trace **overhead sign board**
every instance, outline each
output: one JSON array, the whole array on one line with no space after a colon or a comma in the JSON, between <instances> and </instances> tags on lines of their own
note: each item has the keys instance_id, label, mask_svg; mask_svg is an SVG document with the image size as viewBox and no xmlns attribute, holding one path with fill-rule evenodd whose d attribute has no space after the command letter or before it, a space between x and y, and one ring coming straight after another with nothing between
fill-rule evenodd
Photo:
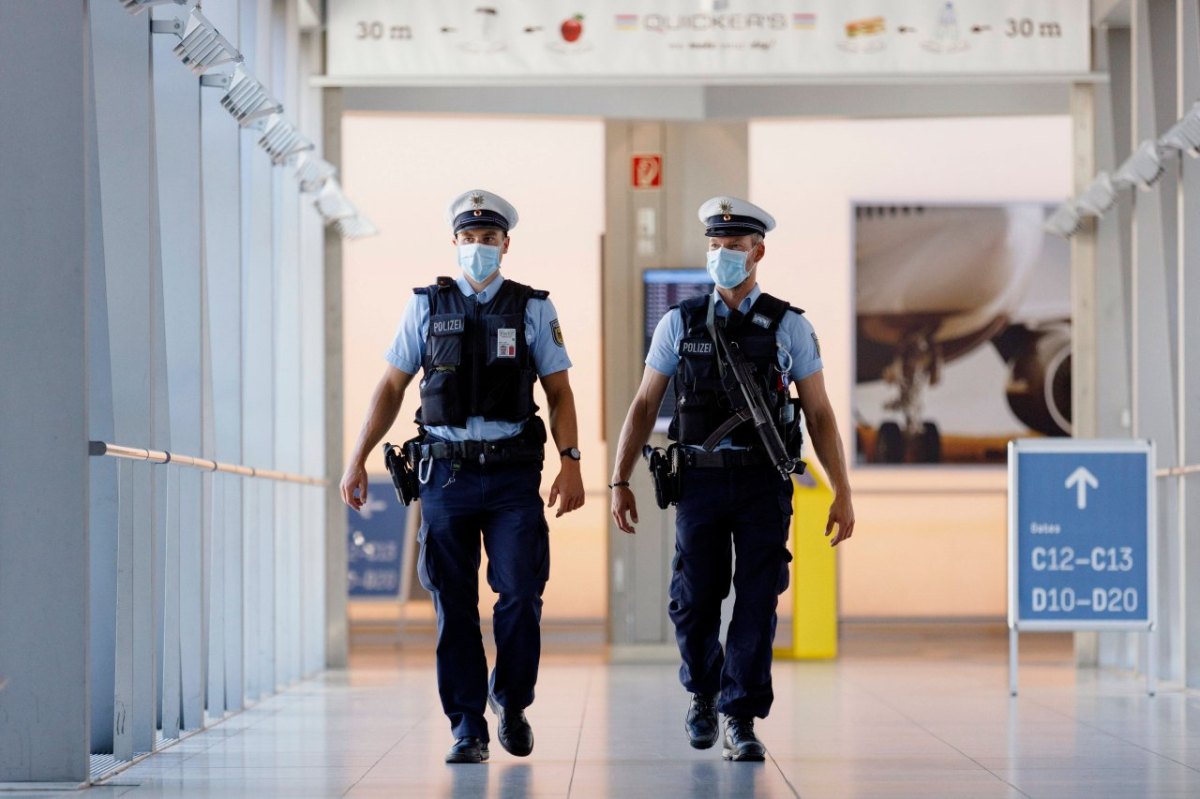
<instances>
[{"instance_id":1,"label":"overhead sign board","mask_svg":"<svg viewBox=\"0 0 1200 799\"><path fill-rule=\"evenodd\" d=\"M1151 629L1154 621L1154 457L1152 444L1142 441L1043 440L1027 439L1011 443L1009 450L1009 623L1017 630Z\"/></svg>"},{"instance_id":2,"label":"overhead sign board","mask_svg":"<svg viewBox=\"0 0 1200 799\"><path fill-rule=\"evenodd\" d=\"M448 0L435 3L387 0L340 0L328 4L327 48L329 77L393 78L393 82L497 82L509 78L555 78L566 77L730 79L854 75L891 75L1087 73L1090 69L1090 18L1088 0L810 0L800 3L789 0L648 0L615 4L608 0Z\"/></svg>"}]
</instances>

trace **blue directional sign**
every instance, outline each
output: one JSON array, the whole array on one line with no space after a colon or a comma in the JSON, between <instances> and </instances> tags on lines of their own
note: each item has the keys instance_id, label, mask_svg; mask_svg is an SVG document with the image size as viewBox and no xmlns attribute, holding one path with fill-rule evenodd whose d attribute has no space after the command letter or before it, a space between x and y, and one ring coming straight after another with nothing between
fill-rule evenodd
<instances>
[{"instance_id":1,"label":"blue directional sign","mask_svg":"<svg viewBox=\"0 0 1200 799\"><path fill-rule=\"evenodd\" d=\"M359 512L348 507L348 594L352 597L397 597L400 588L404 534L408 511L398 500L390 480L380 481L371 480L368 486L368 500Z\"/></svg>"},{"instance_id":2,"label":"blue directional sign","mask_svg":"<svg viewBox=\"0 0 1200 799\"><path fill-rule=\"evenodd\" d=\"M1140 441L1097 441L1063 439L1014 441L1009 448L1010 625L1022 629L1148 629L1154 620L1153 455L1152 443Z\"/></svg>"}]
</instances>

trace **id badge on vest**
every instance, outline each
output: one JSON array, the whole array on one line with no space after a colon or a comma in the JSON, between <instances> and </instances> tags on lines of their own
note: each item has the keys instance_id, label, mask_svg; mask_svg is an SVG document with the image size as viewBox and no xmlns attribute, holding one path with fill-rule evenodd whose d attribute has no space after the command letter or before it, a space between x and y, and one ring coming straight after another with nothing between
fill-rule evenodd
<instances>
[{"instance_id":1,"label":"id badge on vest","mask_svg":"<svg viewBox=\"0 0 1200 799\"><path fill-rule=\"evenodd\" d=\"M517 332L516 328L499 328L497 331L497 347L496 358L516 358L517 352Z\"/></svg>"}]
</instances>

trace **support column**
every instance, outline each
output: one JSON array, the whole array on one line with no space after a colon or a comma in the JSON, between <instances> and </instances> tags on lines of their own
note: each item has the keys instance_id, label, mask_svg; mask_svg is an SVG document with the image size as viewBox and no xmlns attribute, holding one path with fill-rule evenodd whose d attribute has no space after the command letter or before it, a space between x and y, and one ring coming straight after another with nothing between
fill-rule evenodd
<instances>
[{"instance_id":1,"label":"support column","mask_svg":"<svg viewBox=\"0 0 1200 799\"><path fill-rule=\"evenodd\" d=\"M748 197L748 129L745 122L706 123L610 122L606 124L606 228L602 285L605 297L619 299L604 302L605 436L611 462L625 414L643 374L643 269L677 267L703 268L706 241L695 211L706 198L720 194ZM610 523L610 640L617 645L660 646L674 651L673 630L666 613L669 571L674 545L674 510L661 514L654 511L652 486L645 468L639 462L630 481L644 508L638 536L625 536ZM655 152L663 155L662 186L653 190L631 186L631 156ZM667 443L661 435L650 439L659 446Z\"/></svg>"},{"instance_id":2,"label":"support column","mask_svg":"<svg viewBox=\"0 0 1200 799\"><path fill-rule=\"evenodd\" d=\"M1115 208L1097 222L1096 312L1103 321L1095 330L1097 351L1106 354L1096 363L1096 436L1122 439L1132 434L1131 317L1132 232L1133 196L1129 191L1118 192ZM1109 83L1096 89L1096 167L1110 173L1129 156L1133 144L1131 99L1131 36L1128 28L1106 28L1097 32L1095 53L1096 67L1109 73ZM1136 642L1129 633L1098 633L1098 661L1101 666L1127 668L1133 665L1126 657Z\"/></svg>"},{"instance_id":3,"label":"support column","mask_svg":"<svg viewBox=\"0 0 1200 799\"><path fill-rule=\"evenodd\" d=\"M0 271L0 314L6 328L0 342L4 389L0 392L0 518L0 744L0 782L23 781L83 783L89 776L89 596L87 407L87 358L88 158L95 136L88 93L91 81L87 3L0 3L0 106L9 110L0 129L0 218L5 220L4 264ZM53 497L40 496L35 483L51 479Z\"/></svg>"},{"instance_id":4,"label":"support column","mask_svg":"<svg viewBox=\"0 0 1200 799\"><path fill-rule=\"evenodd\" d=\"M327 228L325 234L324 262L325 396L325 476L329 481L325 505L326 567L325 572L325 665L329 668L343 668L347 665L348 643L347 598L347 534L346 511L340 495L340 481L344 469L343 266L341 237L336 231ZM323 142L325 159L341 170L341 137L343 106L342 89L330 88L323 92Z\"/></svg>"},{"instance_id":5,"label":"support column","mask_svg":"<svg viewBox=\"0 0 1200 799\"><path fill-rule=\"evenodd\" d=\"M1159 468L1177 463L1176 395L1176 273L1178 237L1177 195L1177 172L1169 168L1153 189L1136 195L1134 214L1133 309L1133 356L1134 436L1155 441ZM1133 7L1133 129L1135 142L1157 136L1175 121L1175 4L1170 0L1135 0ZM1155 637L1163 676L1167 680L1183 680L1181 590L1178 565L1182 557L1176 512L1175 482L1162 479L1158 481L1158 633Z\"/></svg>"},{"instance_id":6,"label":"support column","mask_svg":"<svg viewBox=\"0 0 1200 799\"><path fill-rule=\"evenodd\" d=\"M1180 389L1178 397L1180 464L1200 464L1200 416L1194 409L1195 398L1200 396L1200 345L1188 342L1189 332L1194 340L1200 327L1193 319L1200 308L1200 162L1184 156L1181 160L1179 231L1180 235L1178 277L1179 304L1177 341L1179 349ZM1200 688L1200 512L1200 475L1190 475L1179 480L1179 520L1183 543L1180 579L1183 591L1184 679L1187 688ZM1180 68L1177 112L1182 118L1200 97L1200 1L1180 0L1178 52Z\"/></svg>"},{"instance_id":7,"label":"support column","mask_svg":"<svg viewBox=\"0 0 1200 799\"><path fill-rule=\"evenodd\" d=\"M1096 313L1097 226L1090 218L1071 240L1071 334L1072 436L1079 438L1095 438L1097 424L1097 353L1096 330L1098 323ZM1077 195L1085 189L1096 172L1096 91L1091 84L1077 84L1071 87L1070 106L1072 121L1074 191ZM1092 632L1081 632L1074 635L1076 663L1080 666L1095 666L1098 662L1098 635Z\"/></svg>"}]
</instances>

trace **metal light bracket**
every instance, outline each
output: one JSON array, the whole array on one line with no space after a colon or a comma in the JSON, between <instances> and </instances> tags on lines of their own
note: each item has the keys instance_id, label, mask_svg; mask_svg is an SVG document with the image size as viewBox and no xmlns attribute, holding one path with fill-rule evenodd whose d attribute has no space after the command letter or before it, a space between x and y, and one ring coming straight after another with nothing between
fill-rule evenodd
<instances>
[{"instance_id":1,"label":"metal light bracket","mask_svg":"<svg viewBox=\"0 0 1200 799\"><path fill-rule=\"evenodd\" d=\"M169 4L185 5L188 0L120 0L122 5L130 15L137 15L150 7Z\"/></svg>"},{"instance_id":2,"label":"metal light bracket","mask_svg":"<svg viewBox=\"0 0 1200 799\"><path fill-rule=\"evenodd\" d=\"M269 94L261 82L247 72L242 64L238 64L233 70L227 92L221 100L222 105L239 123L243 127L249 127L283 111L283 106L279 101Z\"/></svg>"},{"instance_id":3,"label":"metal light bracket","mask_svg":"<svg viewBox=\"0 0 1200 799\"><path fill-rule=\"evenodd\" d=\"M300 182L300 190L304 193L311 193L319 191L329 179L333 177L337 171L335 166L329 162L313 154L301 154L297 160L297 177Z\"/></svg>"},{"instance_id":4,"label":"metal light bracket","mask_svg":"<svg viewBox=\"0 0 1200 799\"><path fill-rule=\"evenodd\" d=\"M202 14L198 8L194 8L190 14L179 43L174 49L174 53L195 74L202 74L214 67L232 63L240 63L245 59L234 45L222 36L208 19Z\"/></svg>"},{"instance_id":5,"label":"metal light bracket","mask_svg":"<svg viewBox=\"0 0 1200 799\"><path fill-rule=\"evenodd\" d=\"M1100 217L1112 207L1116 198L1116 188L1107 172L1100 171L1084 191L1076 198L1075 205L1078 210L1095 217Z\"/></svg>"},{"instance_id":6,"label":"metal light bracket","mask_svg":"<svg viewBox=\"0 0 1200 799\"><path fill-rule=\"evenodd\" d=\"M297 131L292 123L281 115L272 115L272 120L268 125L258 143L270 156L274 165L284 164L290 157L304 151L313 150L316 146Z\"/></svg>"}]
</instances>

